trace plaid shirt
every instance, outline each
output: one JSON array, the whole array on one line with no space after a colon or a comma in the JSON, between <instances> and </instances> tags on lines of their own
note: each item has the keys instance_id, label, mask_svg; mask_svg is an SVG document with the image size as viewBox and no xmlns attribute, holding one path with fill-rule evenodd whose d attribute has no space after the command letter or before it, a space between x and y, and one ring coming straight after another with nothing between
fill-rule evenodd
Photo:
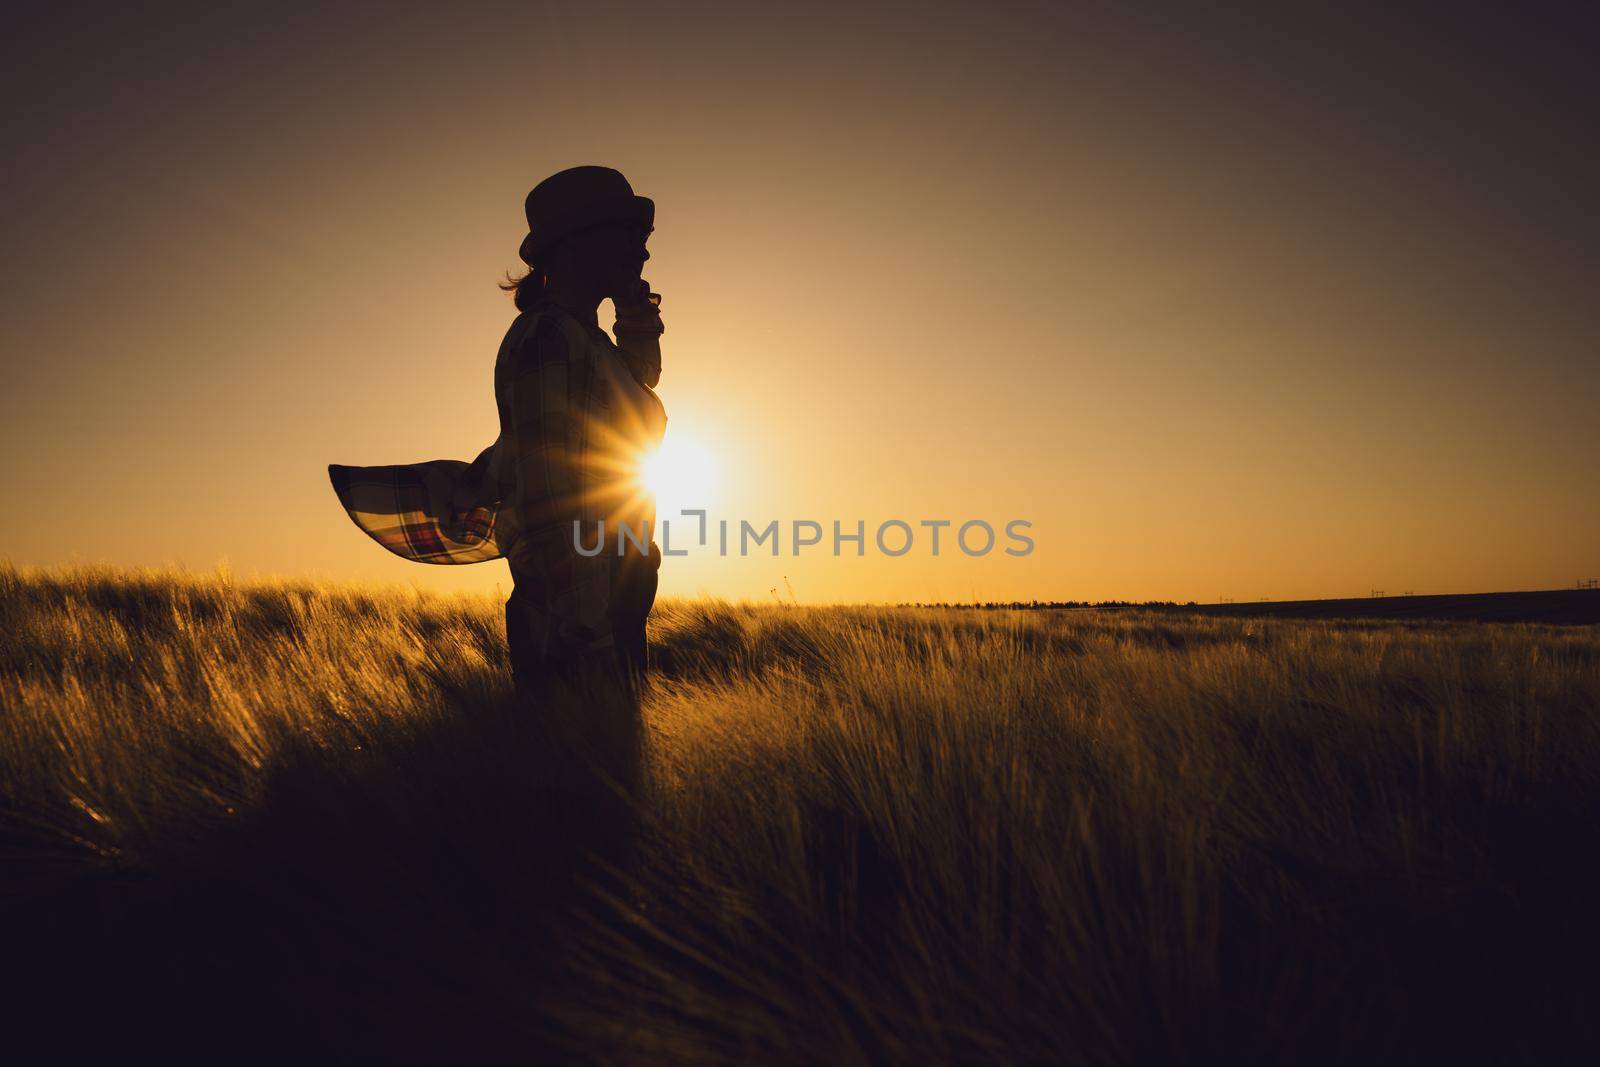
<instances>
[{"instance_id":1,"label":"plaid shirt","mask_svg":"<svg viewBox=\"0 0 1600 1067\"><path fill-rule=\"evenodd\" d=\"M372 467L328 466L333 487L354 523L390 552L421 563L460 564L507 558L518 581L566 639L603 641L618 523L653 529L653 503L634 479L639 453L661 441L666 413L651 388L660 374L660 319L652 302L618 310L616 345L597 327L583 323L546 301L514 319L500 346L493 378L501 433L471 464L457 459ZM606 522L606 553L586 558L574 549L572 521L581 520L584 545L594 544L596 520Z\"/></svg>"}]
</instances>

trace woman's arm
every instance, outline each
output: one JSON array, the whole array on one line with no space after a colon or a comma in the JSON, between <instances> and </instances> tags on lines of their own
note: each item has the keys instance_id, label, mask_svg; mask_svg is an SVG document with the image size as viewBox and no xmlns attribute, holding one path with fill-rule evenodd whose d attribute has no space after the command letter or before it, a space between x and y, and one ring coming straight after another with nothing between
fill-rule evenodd
<instances>
[{"instance_id":1,"label":"woman's arm","mask_svg":"<svg viewBox=\"0 0 1600 1067\"><path fill-rule=\"evenodd\" d=\"M658 384L661 373L661 356L659 338L665 329L659 313L660 295L648 292L648 285L641 280L640 297L635 301L614 304L616 315L613 331L617 346L635 379L651 389Z\"/></svg>"},{"instance_id":2,"label":"woman's arm","mask_svg":"<svg viewBox=\"0 0 1600 1067\"><path fill-rule=\"evenodd\" d=\"M542 316L533 335L525 337L516 352L509 383L511 416L510 459L515 465L520 534L509 558L513 566L538 576L549 593L559 636L575 652L599 651L612 646L609 614L610 562L602 553L588 558L576 552L572 523L584 518L582 457L602 384L588 350L571 346L559 323Z\"/></svg>"}]
</instances>

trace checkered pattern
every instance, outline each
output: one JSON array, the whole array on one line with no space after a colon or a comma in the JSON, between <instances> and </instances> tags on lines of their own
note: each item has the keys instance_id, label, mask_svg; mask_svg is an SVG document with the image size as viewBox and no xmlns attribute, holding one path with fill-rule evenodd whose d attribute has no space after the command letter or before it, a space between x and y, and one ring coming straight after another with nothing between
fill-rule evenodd
<instances>
[{"instance_id":1,"label":"checkered pattern","mask_svg":"<svg viewBox=\"0 0 1600 1067\"><path fill-rule=\"evenodd\" d=\"M665 413L648 383L659 375L659 316L653 329L648 320L656 310L627 309L628 330L619 330L620 351L598 327L582 323L552 304L541 304L515 319L502 342L493 376L502 434L470 464L456 459L371 467L329 465L332 486L355 524L389 551L416 562L459 565L507 557L517 582L519 601L535 616L536 643L547 649L553 640L597 647L609 643L609 608L617 522L653 522L653 505L622 488L639 452L660 442ZM592 544L597 520L607 525L607 553L588 558L574 550L571 523L580 520L585 544Z\"/></svg>"},{"instance_id":2,"label":"checkered pattern","mask_svg":"<svg viewBox=\"0 0 1600 1067\"><path fill-rule=\"evenodd\" d=\"M492 456L493 446L471 465L459 460L436 460L415 464L360 467L329 465L329 475L339 499L356 525L391 553L419 562L438 564L468 564L501 558L504 554L496 536L498 503L455 505L464 490L481 483L476 473Z\"/></svg>"}]
</instances>

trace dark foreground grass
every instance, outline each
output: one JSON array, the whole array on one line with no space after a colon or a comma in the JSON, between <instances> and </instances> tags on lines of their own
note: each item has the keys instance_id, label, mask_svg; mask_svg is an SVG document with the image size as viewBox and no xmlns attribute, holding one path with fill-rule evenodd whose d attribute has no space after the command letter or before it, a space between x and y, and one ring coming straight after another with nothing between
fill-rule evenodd
<instances>
[{"instance_id":1,"label":"dark foreground grass","mask_svg":"<svg viewBox=\"0 0 1600 1067\"><path fill-rule=\"evenodd\" d=\"M0 833L10 1041L46 1037L58 1052L154 1050L215 1061L348 1059L438 1063L1586 1063L1592 1050L1600 919L1591 869L1600 839L1600 636L1594 627L1225 619L1126 613L661 605L651 635L661 669L647 693L648 795L635 821L556 807L538 777L540 733L510 698L500 604L365 587L234 583L224 575L0 569Z\"/></svg>"}]
</instances>

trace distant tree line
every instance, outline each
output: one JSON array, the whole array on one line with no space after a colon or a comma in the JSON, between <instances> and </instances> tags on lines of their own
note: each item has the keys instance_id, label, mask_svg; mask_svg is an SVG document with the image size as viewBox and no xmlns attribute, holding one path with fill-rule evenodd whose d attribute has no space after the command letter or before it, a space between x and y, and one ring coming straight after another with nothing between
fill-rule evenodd
<instances>
[{"instance_id":1,"label":"distant tree line","mask_svg":"<svg viewBox=\"0 0 1600 1067\"><path fill-rule=\"evenodd\" d=\"M953 603L943 602L901 602L898 607L933 608L950 608L976 610L1035 610L1077 608L1171 608L1196 606L1197 602L1192 600L1181 604L1173 601L1149 601L1135 602L1123 600L1087 601L1046 601L1033 600L1002 602L998 601Z\"/></svg>"}]
</instances>

